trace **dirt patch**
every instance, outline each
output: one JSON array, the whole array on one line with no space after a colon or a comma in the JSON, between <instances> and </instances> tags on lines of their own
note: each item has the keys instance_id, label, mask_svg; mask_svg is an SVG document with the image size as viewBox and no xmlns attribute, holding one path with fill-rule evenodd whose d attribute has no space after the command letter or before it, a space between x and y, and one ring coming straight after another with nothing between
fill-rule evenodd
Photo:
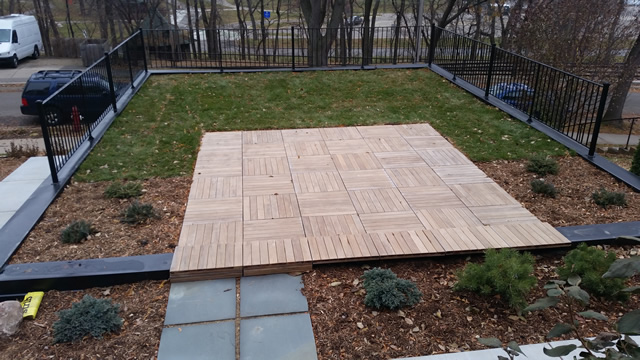
<instances>
[{"instance_id":1,"label":"dirt patch","mask_svg":"<svg viewBox=\"0 0 640 360\"><path fill-rule=\"evenodd\" d=\"M0 129L0 140L20 139L29 138L42 138L42 132L40 127L22 126L23 127L7 126L2 126Z\"/></svg>"},{"instance_id":2,"label":"dirt patch","mask_svg":"<svg viewBox=\"0 0 640 360\"><path fill-rule=\"evenodd\" d=\"M17 252L10 260L11 264L20 263L56 261L127 256L173 252L178 240L192 178L184 177L163 179L150 179L143 182L144 193L138 200L143 203L151 203L162 217L141 225L130 225L120 222L121 213L133 200L108 199L103 196L104 189L108 186L109 182L89 183L74 183L68 186L47 210L42 219L30 233ZM60 240L60 232L75 220L85 220L91 223L96 233L80 244L63 244Z\"/></svg>"},{"instance_id":3,"label":"dirt patch","mask_svg":"<svg viewBox=\"0 0 640 360\"><path fill-rule=\"evenodd\" d=\"M562 306L520 317L500 301L499 297L483 297L473 293L452 291L452 287L456 281L455 272L468 262L459 256L424 260L375 263L368 265L389 268L400 277L414 281L423 294L422 302L411 308L403 309L404 318L397 311L368 309L363 303L364 294L359 293L360 287L353 285L354 280L359 279L366 267L358 265L321 266L303 276L304 284L303 292L308 300L319 359L384 359L473 350L486 348L477 342L476 337L499 337L504 343L513 340L521 344L545 342L544 336L568 309ZM613 324L621 314L640 306L639 295L633 295L632 299L626 304L593 300L590 309L604 313L611 318L609 322L581 319L580 328L589 336L604 330L611 330ZM538 279L538 285L527 299L531 303L544 295L542 287L549 279L555 278L555 267L561 264L561 252L548 252L536 257L535 275ZM481 261L481 256L473 256L470 261ZM527 354L532 360L539 354ZM342 282L337 286L330 286L336 282ZM630 247L621 250L628 253ZM632 283L638 284L637 276Z\"/></svg>"},{"instance_id":4,"label":"dirt patch","mask_svg":"<svg viewBox=\"0 0 640 360\"><path fill-rule=\"evenodd\" d=\"M558 191L558 195L554 199L532 192L530 182L538 177L534 174L526 171L527 160L509 161L498 161L475 164L483 171L538 218L555 226L565 226L636 221L640 212L640 194L634 192L624 184L579 157L578 156L558 158L559 170L558 175L550 175L545 179L554 184ZM614 206L604 209L594 203L591 197L593 192L603 187L611 191L625 192L628 204L625 208Z\"/></svg>"},{"instance_id":5,"label":"dirt patch","mask_svg":"<svg viewBox=\"0 0 640 360\"><path fill-rule=\"evenodd\" d=\"M4 180L8 176L19 167L26 161L28 160L28 157L17 158L9 157L0 157L0 181Z\"/></svg>"},{"instance_id":6,"label":"dirt patch","mask_svg":"<svg viewBox=\"0 0 640 360\"><path fill-rule=\"evenodd\" d=\"M86 290L70 292L50 291L46 292L35 320L24 320L18 334L10 338L0 338L0 348L4 359L154 359L157 355L168 298L169 286L168 282L148 281L138 283L115 286L108 288L94 288ZM118 334L106 334L102 340L88 336L75 343L53 344L52 324L59 319L55 312L72 307L72 303L81 300L86 293L98 298L108 298L120 305L120 315L124 320L123 327Z\"/></svg>"}]
</instances>

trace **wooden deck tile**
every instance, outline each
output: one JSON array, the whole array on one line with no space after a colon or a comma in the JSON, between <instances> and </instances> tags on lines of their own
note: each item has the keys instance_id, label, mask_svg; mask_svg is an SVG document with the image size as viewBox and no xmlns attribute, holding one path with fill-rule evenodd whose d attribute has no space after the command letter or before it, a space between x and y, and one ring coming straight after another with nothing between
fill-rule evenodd
<instances>
[{"instance_id":1,"label":"wooden deck tile","mask_svg":"<svg viewBox=\"0 0 640 360\"><path fill-rule=\"evenodd\" d=\"M358 153L362 153L371 152L371 150L367 144L364 139L353 139L349 140L334 140L325 142L327 148L330 154L339 154Z\"/></svg>"},{"instance_id":2,"label":"wooden deck tile","mask_svg":"<svg viewBox=\"0 0 640 360\"><path fill-rule=\"evenodd\" d=\"M406 211L404 212L385 213L363 214L360 215L360 219L368 233L377 232L393 231L412 230L424 229L424 227L416 215L410 211Z\"/></svg>"},{"instance_id":3,"label":"wooden deck tile","mask_svg":"<svg viewBox=\"0 0 640 360\"><path fill-rule=\"evenodd\" d=\"M289 165L288 161L286 157L267 157L265 158L245 158L243 165L243 175L247 176L260 175L281 175L290 174Z\"/></svg>"},{"instance_id":4,"label":"wooden deck tile","mask_svg":"<svg viewBox=\"0 0 640 360\"><path fill-rule=\"evenodd\" d=\"M356 127L338 127L336 128L323 128L319 129L323 139L327 141L336 140L345 140L362 139L362 136Z\"/></svg>"},{"instance_id":5,"label":"wooden deck tile","mask_svg":"<svg viewBox=\"0 0 640 360\"><path fill-rule=\"evenodd\" d=\"M244 158L256 158L279 157L285 157L286 155L285 147L283 143L277 142L279 143L246 144L244 145L242 154Z\"/></svg>"},{"instance_id":6,"label":"wooden deck tile","mask_svg":"<svg viewBox=\"0 0 640 360\"><path fill-rule=\"evenodd\" d=\"M244 207L243 212L244 220L256 220L273 219L299 217L300 215L296 195L294 194L282 194L272 195L264 195L244 196Z\"/></svg>"},{"instance_id":7,"label":"wooden deck tile","mask_svg":"<svg viewBox=\"0 0 640 360\"><path fill-rule=\"evenodd\" d=\"M413 149L406 140L401 137L375 137L373 138L366 138L365 140L366 142L373 152L389 152L410 151Z\"/></svg>"},{"instance_id":8,"label":"wooden deck tile","mask_svg":"<svg viewBox=\"0 0 640 360\"><path fill-rule=\"evenodd\" d=\"M242 139L244 144L254 144L275 143L283 141L282 134L280 130L266 130L262 131L246 131L242 133Z\"/></svg>"},{"instance_id":9,"label":"wooden deck tile","mask_svg":"<svg viewBox=\"0 0 640 360\"><path fill-rule=\"evenodd\" d=\"M483 224L487 225L498 224L504 224L514 222L524 222L539 221L534 215L520 205L498 205L496 206L489 206L471 207L469 208L477 218L481 220Z\"/></svg>"},{"instance_id":10,"label":"wooden deck tile","mask_svg":"<svg viewBox=\"0 0 640 360\"><path fill-rule=\"evenodd\" d=\"M439 229L433 229L432 232L446 251L452 251L465 252L482 250L486 247L482 245L481 241L474 237L471 233L463 231L463 228L443 228Z\"/></svg>"},{"instance_id":11,"label":"wooden deck tile","mask_svg":"<svg viewBox=\"0 0 640 360\"><path fill-rule=\"evenodd\" d=\"M210 199L189 199L185 214L183 224L206 223L216 220L238 221L242 219L242 198L236 198Z\"/></svg>"},{"instance_id":12,"label":"wooden deck tile","mask_svg":"<svg viewBox=\"0 0 640 360\"><path fill-rule=\"evenodd\" d=\"M341 171L370 170L377 169L381 169L382 166L377 159L372 153L350 153L348 154L337 154L331 155L336 168Z\"/></svg>"},{"instance_id":13,"label":"wooden deck tile","mask_svg":"<svg viewBox=\"0 0 640 360\"><path fill-rule=\"evenodd\" d=\"M317 155L313 156L302 156L292 157L288 158L290 165L292 173L309 172L327 172L336 171L336 168L331 158L331 156L327 155Z\"/></svg>"},{"instance_id":14,"label":"wooden deck tile","mask_svg":"<svg viewBox=\"0 0 640 360\"><path fill-rule=\"evenodd\" d=\"M416 210L434 208L457 208L465 206L459 198L446 186L422 186L416 187L399 188L399 190L407 201L412 209Z\"/></svg>"},{"instance_id":15,"label":"wooden deck tile","mask_svg":"<svg viewBox=\"0 0 640 360\"><path fill-rule=\"evenodd\" d=\"M423 253L430 254L441 254L445 252L444 248L440 244L435 237L432 232L425 230L419 230L415 231L408 231L409 235L413 238L415 243L420 247L424 249Z\"/></svg>"},{"instance_id":16,"label":"wooden deck tile","mask_svg":"<svg viewBox=\"0 0 640 360\"><path fill-rule=\"evenodd\" d=\"M485 173L474 165L454 165L448 166L433 167L434 172L448 185L455 184L485 183L494 182Z\"/></svg>"},{"instance_id":17,"label":"wooden deck tile","mask_svg":"<svg viewBox=\"0 0 640 360\"><path fill-rule=\"evenodd\" d=\"M476 226L482 225L479 219L476 218L471 211L466 208L433 208L429 209L422 209L416 211L417 216L427 230L449 228Z\"/></svg>"},{"instance_id":18,"label":"wooden deck tile","mask_svg":"<svg viewBox=\"0 0 640 360\"><path fill-rule=\"evenodd\" d=\"M208 161L200 160L196 163L194 170L194 177L203 176L217 177L242 176L242 160L230 159L219 159L217 160L212 160Z\"/></svg>"},{"instance_id":19,"label":"wooden deck tile","mask_svg":"<svg viewBox=\"0 0 640 360\"><path fill-rule=\"evenodd\" d=\"M240 147L242 143L242 132L221 132L219 133L205 133L202 139L201 144L200 150L219 150L237 146Z\"/></svg>"},{"instance_id":20,"label":"wooden deck tile","mask_svg":"<svg viewBox=\"0 0 640 360\"><path fill-rule=\"evenodd\" d=\"M314 141L319 141L323 140L319 129L293 129L289 130L282 130L282 134L284 142Z\"/></svg>"},{"instance_id":21,"label":"wooden deck tile","mask_svg":"<svg viewBox=\"0 0 640 360\"><path fill-rule=\"evenodd\" d=\"M447 148L443 149L441 148L439 149L427 149L417 150L417 152L424 160L429 166L434 167L440 166L459 165L473 165L473 163L460 152L454 148Z\"/></svg>"},{"instance_id":22,"label":"wooden deck tile","mask_svg":"<svg viewBox=\"0 0 640 360\"><path fill-rule=\"evenodd\" d=\"M397 126L396 127L397 132L401 135L406 138L410 137L429 136L440 136L440 134L432 127L428 124L424 123L422 124L408 124Z\"/></svg>"},{"instance_id":23,"label":"wooden deck tile","mask_svg":"<svg viewBox=\"0 0 640 360\"><path fill-rule=\"evenodd\" d=\"M323 192L344 191L345 187L341 179L340 174L336 171L329 172L304 172L292 174L294 187L297 193L312 193Z\"/></svg>"},{"instance_id":24,"label":"wooden deck tile","mask_svg":"<svg viewBox=\"0 0 640 360\"><path fill-rule=\"evenodd\" d=\"M181 231L178 245L196 246L200 246L221 243L231 243L242 242L243 236L242 232L243 226L241 221L214 221L216 222L193 224L184 224Z\"/></svg>"},{"instance_id":25,"label":"wooden deck tile","mask_svg":"<svg viewBox=\"0 0 640 360\"><path fill-rule=\"evenodd\" d=\"M304 232L301 220L300 218L285 218L281 219L257 220L245 221L243 230L244 234L244 242L279 239L288 238L295 238L304 237Z\"/></svg>"},{"instance_id":26,"label":"wooden deck tile","mask_svg":"<svg viewBox=\"0 0 640 360\"><path fill-rule=\"evenodd\" d=\"M339 192L309 193L298 194L298 200L302 216L319 216L336 215L355 214L356 212L348 193L344 190Z\"/></svg>"},{"instance_id":27,"label":"wooden deck tile","mask_svg":"<svg viewBox=\"0 0 640 360\"><path fill-rule=\"evenodd\" d=\"M206 163L211 161L230 160L242 160L242 144L238 144L233 146L218 146L199 150L196 163L196 166L200 164L206 165Z\"/></svg>"},{"instance_id":28,"label":"wooden deck tile","mask_svg":"<svg viewBox=\"0 0 640 360\"><path fill-rule=\"evenodd\" d=\"M503 248L511 246L501 238L495 231L492 227L486 226L477 226L475 227L469 227L468 230L478 239L484 244L486 248Z\"/></svg>"},{"instance_id":29,"label":"wooden deck tile","mask_svg":"<svg viewBox=\"0 0 640 360\"><path fill-rule=\"evenodd\" d=\"M286 155L290 157L304 156L317 155L330 155L326 145L324 141L297 141L295 142L289 142L285 143Z\"/></svg>"},{"instance_id":30,"label":"wooden deck tile","mask_svg":"<svg viewBox=\"0 0 640 360\"><path fill-rule=\"evenodd\" d=\"M389 152L375 153L375 155L379 161L385 169L394 168L411 167L415 167L424 166L425 164L424 160L414 151L405 151L403 152Z\"/></svg>"},{"instance_id":31,"label":"wooden deck tile","mask_svg":"<svg viewBox=\"0 0 640 360\"><path fill-rule=\"evenodd\" d=\"M401 193L395 188L384 188L380 189L354 190L349 192L351 199L358 214L365 214L389 212L395 212L410 211L411 209Z\"/></svg>"},{"instance_id":32,"label":"wooden deck tile","mask_svg":"<svg viewBox=\"0 0 640 360\"><path fill-rule=\"evenodd\" d=\"M242 185L243 189L243 195L246 196L259 195L276 194L287 194L295 192L292 180L290 175L259 175L255 176L244 176Z\"/></svg>"},{"instance_id":33,"label":"wooden deck tile","mask_svg":"<svg viewBox=\"0 0 640 360\"><path fill-rule=\"evenodd\" d=\"M466 205L470 207L480 206L503 205L519 205L519 203L495 183L489 183L470 184L452 185L450 186L453 191L462 201Z\"/></svg>"},{"instance_id":34,"label":"wooden deck tile","mask_svg":"<svg viewBox=\"0 0 640 360\"><path fill-rule=\"evenodd\" d=\"M364 233L365 230L358 216L354 214L352 215L315 216L302 217L303 226L307 237L314 236L325 236L341 234L349 234Z\"/></svg>"},{"instance_id":35,"label":"wooden deck tile","mask_svg":"<svg viewBox=\"0 0 640 360\"><path fill-rule=\"evenodd\" d=\"M450 148L454 147L446 139L440 136L419 136L415 137L409 137L405 138L412 148L416 150L424 149L443 148Z\"/></svg>"},{"instance_id":36,"label":"wooden deck tile","mask_svg":"<svg viewBox=\"0 0 640 360\"><path fill-rule=\"evenodd\" d=\"M242 177L239 176L235 177L195 177L192 183L189 195L189 199L204 199L223 198L238 197L242 196Z\"/></svg>"},{"instance_id":37,"label":"wooden deck tile","mask_svg":"<svg viewBox=\"0 0 640 360\"><path fill-rule=\"evenodd\" d=\"M376 126L357 126L357 128L363 138L389 137L400 137L401 135L397 130L397 126L385 125L380 125Z\"/></svg>"},{"instance_id":38,"label":"wooden deck tile","mask_svg":"<svg viewBox=\"0 0 640 360\"><path fill-rule=\"evenodd\" d=\"M438 185L444 185L444 183L435 173L431 168L425 165L426 166L409 167L386 169L384 169L397 187L437 186Z\"/></svg>"},{"instance_id":39,"label":"wooden deck tile","mask_svg":"<svg viewBox=\"0 0 640 360\"><path fill-rule=\"evenodd\" d=\"M390 188L395 186L387 174L384 169L377 169L375 170L343 171L339 173L345 187L349 190L356 190L380 188Z\"/></svg>"}]
</instances>

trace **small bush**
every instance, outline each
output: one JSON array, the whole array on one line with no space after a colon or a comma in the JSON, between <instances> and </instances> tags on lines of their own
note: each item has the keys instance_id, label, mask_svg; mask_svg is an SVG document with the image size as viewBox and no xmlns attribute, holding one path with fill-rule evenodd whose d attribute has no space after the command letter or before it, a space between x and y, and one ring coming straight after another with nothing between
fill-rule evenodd
<instances>
[{"instance_id":1,"label":"small bush","mask_svg":"<svg viewBox=\"0 0 640 360\"><path fill-rule=\"evenodd\" d=\"M68 226L61 232L61 241L64 243L79 243L86 239L93 231L90 223L84 220L79 220L73 222Z\"/></svg>"},{"instance_id":2,"label":"small bush","mask_svg":"<svg viewBox=\"0 0 640 360\"><path fill-rule=\"evenodd\" d=\"M398 278L396 274L388 269L374 268L364 272L363 279L364 277L363 286L366 291L364 302L366 306L377 308L387 308L393 310L408 306L412 306L419 302L423 294L417 288L416 284L408 280Z\"/></svg>"},{"instance_id":3,"label":"small bush","mask_svg":"<svg viewBox=\"0 0 640 360\"><path fill-rule=\"evenodd\" d=\"M74 303L70 309L61 310L57 314L60 319L53 324L53 329L54 343L60 343L71 342L82 339L85 335L90 335L96 338L101 338L104 333L120 331L123 321L118 315L120 306L116 304L112 304L111 300L105 299L96 299L89 295L85 295L81 301Z\"/></svg>"},{"instance_id":4,"label":"small bush","mask_svg":"<svg viewBox=\"0 0 640 360\"><path fill-rule=\"evenodd\" d=\"M10 141L9 148L6 152L7 157L15 158L28 157L38 156L40 153L38 146L34 145L17 145L13 142Z\"/></svg>"},{"instance_id":5,"label":"small bush","mask_svg":"<svg viewBox=\"0 0 640 360\"><path fill-rule=\"evenodd\" d=\"M113 182L106 188L104 192L104 196L108 198L115 198L124 199L128 198L137 197L142 194L142 184L135 182L126 182L128 183Z\"/></svg>"},{"instance_id":6,"label":"small bush","mask_svg":"<svg viewBox=\"0 0 640 360\"><path fill-rule=\"evenodd\" d=\"M630 171L636 175L640 176L640 141L635 151L631 166Z\"/></svg>"},{"instance_id":7,"label":"small bush","mask_svg":"<svg viewBox=\"0 0 640 360\"><path fill-rule=\"evenodd\" d=\"M540 176L544 176L548 174L556 175L559 170L557 161L552 158L541 156L533 156L529 161L527 165L527 171L532 172Z\"/></svg>"},{"instance_id":8,"label":"small bush","mask_svg":"<svg viewBox=\"0 0 640 360\"><path fill-rule=\"evenodd\" d=\"M602 187L599 191L595 191L592 195L593 201L598 205L606 209L609 205L620 206L627 206L626 194L622 192L609 191L603 188Z\"/></svg>"},{"instance_id":9,"label":"small bush","mask_svg":"<svg viewBox=\"0 0 640 360\"><path fill-rule=\"evenodd\" d=\"M545 180L535 179L530 182L531 187L533 192L537 194L542 194L542 195L554 198L556 197L558 191L552 183L544 181Z\"/></svg>"},{"instance_id":10,"label":"small bush","mask_svg":"<svg viewBox=\"0 0 640 360\"><path fill-rule=\"evenodd\" d=\"M457 273L458 281L454 287L457 291L466 290L489 296L500 295L513 309L520 310L527 305L526 296L537 283L536 278L532 275L533 271L534 259L530 253L520 253L511 249L502 249L498 251L490 249L485 252L485 261L481 264L470 263L461 271Z\"/></svg>"},{"instance_id":11,"label":"small bush","mask_svg":"<svg viewBox=\"0 0 640 360\"><path fill-rule=\"evenodd\" d=\"M153 218L159 217L155 210L151 204L145 204L135 201L123 211L121 220L123 223L134 224L140 224L145 222Z\"/></svg>"},{"instance_id":12,"label":"small bush","mask_svg":"<svg viewBox=\"0 0 640 360\"><path fill-rule=\"evenodd\" d=\"M581 286L591 294L609 299L624 300L628 299L628 293L620 292L625 286L625 279L613 278L601 278L616 259L615 253L601 250L582 243L575 249L569 252L564 258L564 265L557 268L557 272L561 279L566 280L572 275L578 275L582 278Z\"/></svg>"}]
</instances>

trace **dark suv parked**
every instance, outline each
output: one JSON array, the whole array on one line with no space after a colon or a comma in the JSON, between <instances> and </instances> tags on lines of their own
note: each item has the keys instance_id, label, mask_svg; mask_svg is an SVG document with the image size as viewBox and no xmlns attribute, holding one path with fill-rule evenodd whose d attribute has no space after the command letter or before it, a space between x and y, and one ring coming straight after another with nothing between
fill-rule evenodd
<instances>
[{"instance_id":1,"label":"dark suv parked","mask_svg":"<svg viewBox=\"0 0 640 360\"><path fill-rule=\"evenodd\" d=\"M83 72L76 70L55 70L53 71L39 71L31 75L24 88L22 98L21 113L27 115L38 115L38 110L36 104L36 100L44 100L70 82L72 83L45 105L45 117L50 126L72 121L74 106L78 111L80 118L85 122L92 122L99 118L110 105L109 88L109 82L100 75L86 73L80 78L74 79Z\"/></svg>"}]
</instances>

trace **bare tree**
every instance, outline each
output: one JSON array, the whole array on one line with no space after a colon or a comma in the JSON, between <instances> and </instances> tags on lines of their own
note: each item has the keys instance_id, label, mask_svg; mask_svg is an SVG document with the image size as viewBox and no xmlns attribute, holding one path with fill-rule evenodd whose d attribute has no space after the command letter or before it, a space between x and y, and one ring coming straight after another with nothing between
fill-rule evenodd
<instances>
[{"instance_id":1,"label":"bare tree","mask_svg":"<svg viewBox=\"0 0 640 360\"><path fill-rule=\"evenodd\" d=\"M342 20L345 4L345 0L335 0L331 1L325 0L300 0L300 5L309 36L308 62L310 66L314 67L319 66L326 66L328 63L328 53L333 42L336 38ZM329 20L324 35L321 31L327 16L329 16Z\"/></svg>"},{"instance_id":2,"label":"bare tree","mask_svg":"<svg viewBox=\"0 0 640 360\"><path fill-rule=\"evenodd\" d=\"M616 79L615 85L612 90L611 98L606 112L603 119L617 119L621 118L623 114L623 110L627 95L631 86L634 77L640 66L640 32L633 45L628 53L622 68L622 70Z\"/></svg>"}]
</instances>

